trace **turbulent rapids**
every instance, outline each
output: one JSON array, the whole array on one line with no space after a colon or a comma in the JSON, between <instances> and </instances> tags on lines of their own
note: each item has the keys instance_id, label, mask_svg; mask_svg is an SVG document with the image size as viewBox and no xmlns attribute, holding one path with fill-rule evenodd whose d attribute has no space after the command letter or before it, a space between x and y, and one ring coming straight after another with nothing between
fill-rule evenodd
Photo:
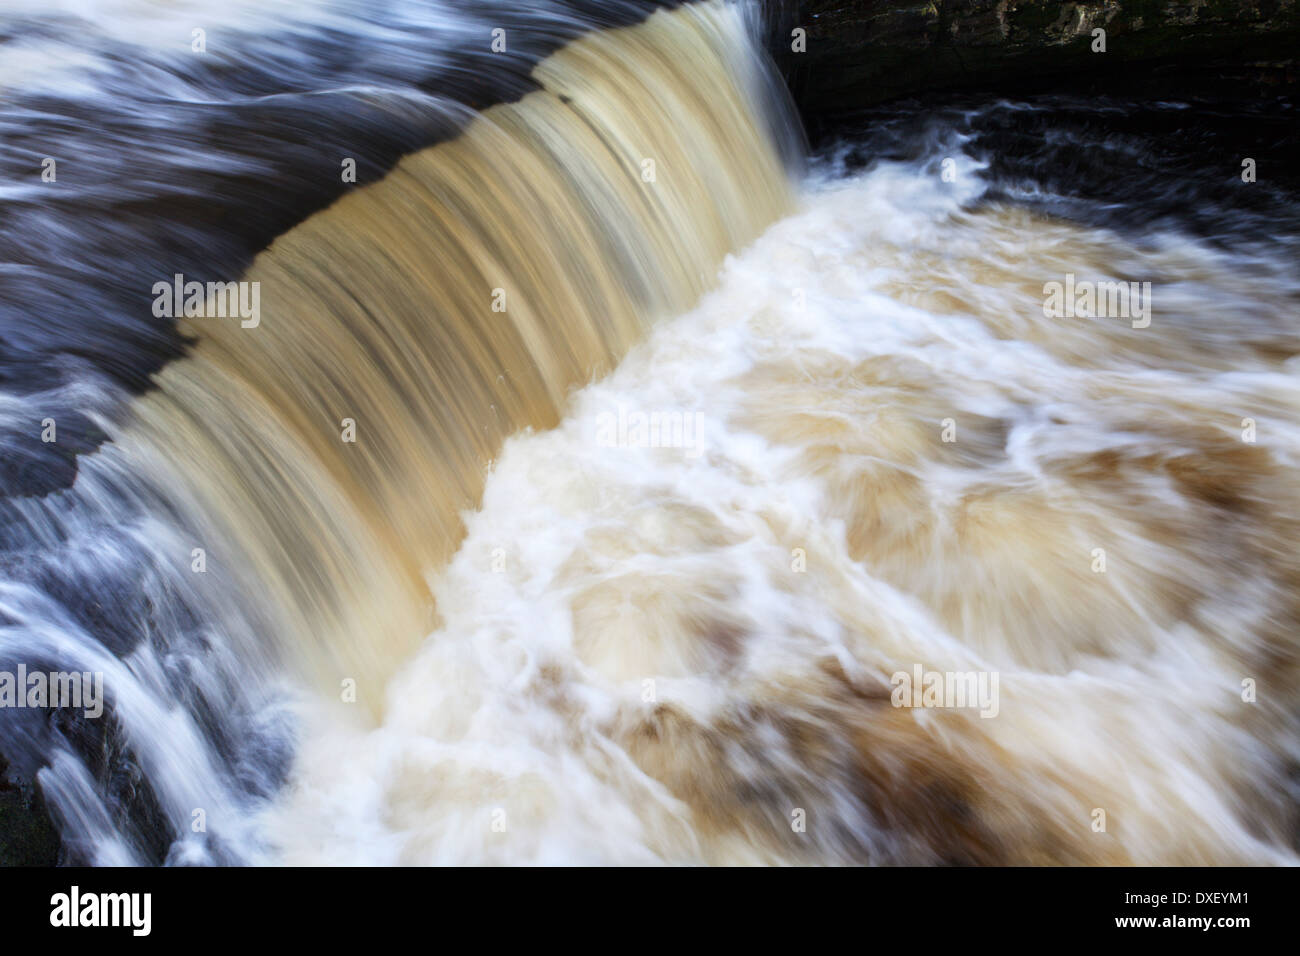
<instances>
[{"instance_id":1,"label":"turbulent rapids","mask_svg":"<svg viewBox=\"0 0 1300 956\"><path fill-rule=\"evenodd\" d=\"M609 378L578 393L558 429L510 439L452 565L432 581L443 623L394 678L381 728L361 733L337 726L305 740L297 783L274 826L292 862L534 861L1099 863L1292 862L1285 778L1294 737L1297 477L1296 383L1278 357L1294 350L1290 295L1235 277L1240 263L1177 239L1153 250L1003 206L968 211L962 189L939 193L923 168L886 164L864 175L820 182L789 217L725 267L720 285L695 311L661 326ZM1041 321L1042 287L1021 277L1118 260L1174 290L1155 306L1156 344L1120 320ZM926 670L999 674L999 710L894 707L895 673ZM608 447L597 439L602 417L618 409L700 411L703 439L692 448ZM1250 340L1203 357L1223 306L1253 295ZM1241 442L1242 417L1269 423L1270 441ZM1243 703L1244 678L1258 682L1258 699Z\"/></svg>"},{"instance_id":2,"label":"turbulent rapids","mask_svg":"<svg viewBox=\"0 0 1300 956\"><path fill-rule=\"evenodd\" d=\"M1095 149L1106 106L988 102L938 112L923 126L886 111L805 167L803 136L747 5L710 1L570 34L530 65L519 98L477 111L423 103L418 148L285 231L233 274L165 258L136 278L131 307L146 317L156 283L184 339L136 396L110 374L66 361L66 377L0 401L1 425L46 407L74 409L88 422L71 484L5 500L0 665L102 673L108 726L0 712L0 750L34 769L72 862L356 864L1296 864L1300 678L1300 283L1295 196L1279 192L1265 211L1221 211L1216 238L1174 211L1126 221L1127 210L1160 202L1145 183L1108 205L990 156L1009 129L1070 151ZM183 305L189 277L231 296L223 317ZM1103 148L1154 149L1137 135Z\"/></svg>"}]
</instances>

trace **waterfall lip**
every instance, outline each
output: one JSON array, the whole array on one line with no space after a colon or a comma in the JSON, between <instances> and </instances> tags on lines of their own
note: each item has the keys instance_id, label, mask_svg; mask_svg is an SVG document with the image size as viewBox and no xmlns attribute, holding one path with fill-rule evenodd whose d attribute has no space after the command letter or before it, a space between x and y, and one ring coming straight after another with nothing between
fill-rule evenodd
<instances>
[{"instance_id":1,"label":"waterfall lip","mask_svg":"<svg viewBox=\"0 0 1300 956\"><path fill-rule=\"evenodd\" d=\"M7 54L46 64L67 60L66 87L47 70L42 86L26 90L17 73L0 112L0 134L10 148L0 157L1 203L14 220L0 239L0 259L33 267L25 272L0 271L0 381L18 396L31 395L30 379L63 380L60 364L72 354L132 396L152 389L152 375L189 347L173 325L150 314L148 290L122 284L122 274L138 268L161 277L180 271L204 281L236 279L275 238L356 187L340 178L336 156L355 158L359 185L382 178L404 156L459 135L480 109L521 98L537 88L530 75L536 63L587 31L639 22L672 2L560 0L544 6L433 4L405 0L378 13L356 0L341 8L307 2L294 13L259 14L260 31L242 18L251 6L191 4L160 19L141 4L117 0L127 18L29 5L0 14L12 33L0 47L0 86ZM0 493L46 494L74 481L76 464L47 458L12 485L0 474ZM82 452L99 448L103 433L74 425L70 415L65 437ZM491 28L503 28L514 41L503 54L489 49ZM191 49L190 30L206 24L210 47L202 54ZM56 179L42 182L42 163L51 161ZM0 431L0 444L20 443L21 437ZM204 160L191 160L195 143Z\"/></svg>"}]
</instances>

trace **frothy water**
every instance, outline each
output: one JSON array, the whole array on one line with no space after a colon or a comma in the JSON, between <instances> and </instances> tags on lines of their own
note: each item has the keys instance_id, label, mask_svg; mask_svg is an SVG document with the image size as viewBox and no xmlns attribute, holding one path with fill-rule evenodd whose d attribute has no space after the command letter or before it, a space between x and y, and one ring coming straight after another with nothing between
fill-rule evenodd
<instances>
[{"instance_id":1,"label":"frothy water","mask_svg":"<svg viewBox=\"0 0 1300 956\"><path fill-rule=\"evenodd\" d=\"M357 733L322 711L310 719L294 781L270 826L290 863L673 863L874 862L1293 863L1288 773L1294 759L1297 467L1294 289L1248 270L1240 258L1170 234L1139 243L981 198L976 163L963 157L954 184L941 183L938 156L810 182L799 210L725 265L718 288L694 311L661 326L606 379L579 392L556 430L509 440L458 553L432 584L444 621L390 684L382 727ZM1065 272L1146 277L1157 289L1150 328L1110 318L1045 320L1042 283ZM919 664L928 670L999 674L1000 706L991 720L972 710L895 708L890 676ZM600 440L613 415L699 416L698 441L677 448ZM1255 442L1242 441L1243 417L1256 420ZM1241 699L1246 677L1260 689L1254 704Z\"/></svg>"}]
</instances>

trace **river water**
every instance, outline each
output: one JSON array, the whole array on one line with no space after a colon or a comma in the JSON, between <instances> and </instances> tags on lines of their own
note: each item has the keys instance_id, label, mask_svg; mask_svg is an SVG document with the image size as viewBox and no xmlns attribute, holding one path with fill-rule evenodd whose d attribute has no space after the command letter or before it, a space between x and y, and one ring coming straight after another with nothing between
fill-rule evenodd
<instances>
[{"instance_id":1,"label":"river water","mask_svg":"<svg viewBox=\"0 0 1300 956\"><path fill-rule=\"evenodd\" d=\"M292 11L130 4L92 20L78 9L10 14L12 39L0 47L0 125L6 131L0 480L0 666L103 672L107 714L0 709L0 753L39 781L73 863L1296 863L1300 410L1299 189L1280 161L1298 145L1290 107L988 96L902 104L847 119L840 138L808 148L748 5L612 6L305 5ZM155 283L185 279L257 283L257 319L155 315ZM967 699L901 690L932 675L971 679Z\"/></svg>"}]
</instances>

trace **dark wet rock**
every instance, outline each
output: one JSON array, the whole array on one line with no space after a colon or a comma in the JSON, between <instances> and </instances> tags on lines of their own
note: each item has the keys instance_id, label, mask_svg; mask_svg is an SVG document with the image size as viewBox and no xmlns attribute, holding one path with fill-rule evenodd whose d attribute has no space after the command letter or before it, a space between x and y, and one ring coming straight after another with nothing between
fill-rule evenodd
<instances>
[{"instance_id":1,"label":"dark wet rock","mask_svg":"<svg viewBox=\"0 0 1300 956\"><path fill-rule=\"evenodd\" d=\"M772 47L803 113L816 125L831 117L901 97L936 91L1008 89L1021 92L1065 85L1100 88L1129 95L1163 96L1186 91L1189 83L1201 91L1243 96L1295 87L1300 36L1300 6L1292 0L1193 0L1189 3L1136 0L1084 3L1054 3L1035 0L938 0L928 3L887 3L874 0L804 0L783 5L776 16ZM806 30L806 53L792 53L790 31L798 26ZM1105 30L1105 52L1094 52L1094 30Z\"/></svg>"},{"instance_id":2,"label":"dark wet rock","mask_svg":"<svg viewBox=\"0 0 1300 956\"><path fill-rule=\"evenodd\" d=\"M54 866L59 862L60 838L42 799L39 786L11 771L7 761L0 754L0 866Z\"/></svg>"}]
</instances>

